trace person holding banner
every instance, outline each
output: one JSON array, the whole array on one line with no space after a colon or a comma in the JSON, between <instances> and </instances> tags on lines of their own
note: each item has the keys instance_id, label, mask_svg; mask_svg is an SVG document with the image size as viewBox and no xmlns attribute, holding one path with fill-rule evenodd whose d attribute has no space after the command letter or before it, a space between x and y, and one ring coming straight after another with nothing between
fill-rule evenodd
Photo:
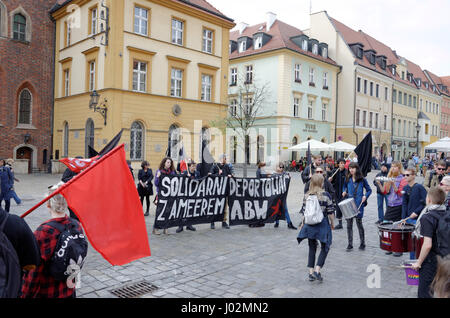
<instances>
[{"instance_id":1,"label":"person holding banner","mask_svg":"<svg viewBox=\"0 0 450 318\"><path fill-rule=\"evenodd\" d=\"M304 197L302 208L300 213L304 215L306 211L306 205L307 199L311 196L316 196L323 214L323 218L321 222L313 225L305 224L305 217L300 225L301 229L298 235L297 240L299 245L303 239L308 239L309 251L307 268L309 269L309 281L323 281L320 271L323 267L328 253L332 243L332 230L334 227L334 221L335 205L333 202L330 194L323 190L323 183L324 179L321 174L314 174L310 181L310 188ZM321 245L321 250L316 264L316 252L318 244L317 241L319 241Z\"/></svg>"},{"instance_id":2,"label":"person holding banner","mask_svg":"<svg viewBox=\"0 0 450 318\"><path fill-rule=\"evenodd\" d=\"M140 199L142 206L144 205L144 197L146 201L146 211L144 216L148 216L149 214L150 202L150 198L153 194L153 186L152 181L154 177L153 174L152 169L150 169L150 165L148 161L144 161L140 164L142 169L138 171L138 177L139 183L137 188Z\"/></svg>"},{"instance_id":3,"label":"person holding banner","mask_svg":"<svg viewBox=\"0 0 450 318\"><path fill-rule=\"evenodd\" d=\"M219 159L220 159L220 163L217 164L213 164L210 171L210 175L217 175L222 176L233 177L234 175L234 169L232 165L228 163L227 162L227 156L226 154L222 154ZM222 223L222 228L229 229L231 229L230 228L227 222L228 221L228 217L229 211L228 204L226 204L224 213L224 217ZM215 229L215 225L212 221L211 226L210 225L211 229Z\"/></svg>"},{"instance_id":4,"label":"person holding banner","mask_svg":"<svg viewBox=\"0 0 450 318\"><path fill-rule=\"evenodd\" d=\"M287 222L287 226L289 229L293 229L296 230L297 228L293 226L292 222L290 218L287 206L287 202L286 201L283 205L283 208L285 216ZM272 176L279 174L280 175L287 173L285 172L284 171L285 167L283 163L279 163L276 168L276 171ZM279 227L279 221L278 218L275 222L275 223L274 227L277 228Z\"/></svg>"},{"instance_id":5,"label":"person holding banner","mask_svg":"<svg viewBox=\"0 0 450 318\"><path fill-rule=\"evenodd\" d=\"M158 170L156 171L155 184L157 195L156 200L155 198L156 204L158 200L157 198L160 192L160 184L163 177L169 175L174 175L176 174L174 165L173 160L169 157L165 157L161 162ZM152 233L156 235L160 235L159 229L158 229L154 226ZM167 227L163 232L164 234L169 235ZM156 220L156 213L155 215L155 222Z\"/></svg>"},{"instance_id":6,"label":"person holding banner","mask_svg":"<svg viewBox=\"0 0 450 318\"><path fill-rule=\"evenodd\" d=\"M196 163L192 161L187 164L188 168L188 169L183 172L182 175L186 176L191 179L199 179L199 173L197 173L196 168ZM191 225L189 225L185 227L187 228L185 229L192 231L196 231L196 228ZM183 227L181 224L176 231L176 233L179 233L183 231Z\"/></svg>"},{"instance_id":7,"label":"person holding banner","mask_svg":"<svg viewBox=\"0 0 450 318\"><path fill-rule=\"evenodd\" d=\"M354 217L346 220L347 222L348 245L346 250L350 252L353 248L353 219L355 219L359 234L360 238L360 243L359 250L365 250L365 234L363 225L362 220L364 212L364 208L367 204L367 201L372 192L372 191L367 181L363 176L358 164L359 163L351 162L349 166L349 172L347 176L342 195L342 199L347 196L350 198L354 198L355 203L358 208L359 213Z\"/></svg>"}]
</instances>

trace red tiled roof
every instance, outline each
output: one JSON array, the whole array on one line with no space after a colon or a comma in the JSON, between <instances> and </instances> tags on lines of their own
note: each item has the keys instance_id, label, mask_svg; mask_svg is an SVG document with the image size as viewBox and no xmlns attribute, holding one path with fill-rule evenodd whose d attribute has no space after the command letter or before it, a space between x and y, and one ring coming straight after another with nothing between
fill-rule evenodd
<instances>
[{"instance_id":1,"label":"red tiled roof","mask_svg":"<svg viewBox=\"0 0 450 318\"><path fill-rule=\"evenodd\" d=\"M450 91L450 76L445 76L447 77L440 77L442 81L443 84L449 88Z\"/></svg>"},{"instance_id":2,"label":"red tiled roof","mask_svg":"<svg viewBox=\"0 0 450 318\"><path fill-rule=\"evenodd\" d=\"M304 34L301 30L294 27L279 20L275 20L275 21L268 32L266 28L266 23L262 23L247 27L241 35L238 31L230 32L230 40L237 41L238 38L246 36L252 38L255 33L263 32L273 37L261 48L255 50L253 46L245 51L240 53L236 50L230 54L230 59L238 58L252 55L284 48L286 48L321 61L334 65L338 64L330 58L324 58L320 55L316 55L311 52L303 50L294 43L291 39L291 37L298 36Z\"/></svg>"}]
</instances>

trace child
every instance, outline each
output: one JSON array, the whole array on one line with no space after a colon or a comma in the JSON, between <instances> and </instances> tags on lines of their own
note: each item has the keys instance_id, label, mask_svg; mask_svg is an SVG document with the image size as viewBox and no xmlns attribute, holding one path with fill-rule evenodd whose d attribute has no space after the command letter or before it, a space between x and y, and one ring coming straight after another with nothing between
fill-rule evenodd
<instances>
[{"instance_id":1,"label":"child","mask_svg":"<svg viewBox=\"0 0 450 318\"><path fill-rule=\"evenodd\" d=\"M445 256L439 249L437 243L437 230L439 217L448 213L444 204L446 197L445 191L438 187L434 187L429 190L426 200L427 207L423 213L422 212L416 224L420 234L424 239L418 261L411 265L412 269L419 271L419 277L418 298L431 298L430 287L433 280L437 272L437 255Z\"/></svg>"}]
</instances>

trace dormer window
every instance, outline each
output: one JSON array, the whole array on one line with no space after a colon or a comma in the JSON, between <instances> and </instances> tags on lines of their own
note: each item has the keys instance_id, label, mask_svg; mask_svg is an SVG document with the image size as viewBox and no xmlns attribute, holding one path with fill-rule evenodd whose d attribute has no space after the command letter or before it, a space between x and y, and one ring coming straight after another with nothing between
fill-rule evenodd
<instances>
[{"instance_id":1,"label":"dormer window","mask_svg":"<svg viewBox=\"0 0 450 318\"><path fill-rule=\"evenodd\" d=\"M427 81L425 84L425 88L428 89L429 87L429 85Z\"/></svg>"},{"instance_id":2,"label":"dormer window","mask_svg":"<svg viewBox=\"0 0 450 318\"><path fill-rule=\"evenodd\" d=\"M312 53L316 55L318 54L318 45L316 44L314 44L312 48Z\"/></svg>"},{"instance_id":3,"label":"dormer window","mask_svg":"<svg viewBox=\"0 0 450 318\"><path fill-rule=\"evenodd\" d=\"M419 86L421 86L421 79L417 79L418 85Z\"/></svg>"},{"instance_id":4,"label":"dormer window","mask_svg":"<svg viewBox=\"0 0 450 318\"><path fill-rule=\"evenodd\" d=\"M391 69L392 75L394 75L395 77L396 73L396 69L393 65L392 67L392 71Z\"/></svg>"},{"instance_id":5,"label":"dormer window","mask_svg":"<svg viewBox=\"0 0 450 318\"><path fill-rule=\"evenodd\" d=\"M328 58L328 55L327 48L323 48L322 51L322 57L324 58Z\"/></svg>"},{"instance_id":6,"label":"dormer window","mask_svg":"<svg viewBox=\"0 0 450 318\"><path fill-rule=\"evenodd\" d=\"M255 39L254 48L255 50L261 48L262 46L263 40L262 36L257 36Z\"/></svg>"},{"instance_id":7,"label":"dormer window","mask_svg":"<svg viewBox=\"0 0 450 318\"><path fill-rule=\"evenodd\" d=\"M244 40L240 42L239 49L239 53L241 53L245 51L246 49L246 40Z\"/></svg>"},{"instance_id":8,"label":"dormer window","mask_svg":"<svg viewBox=\"0 0 450 318\"><path fill-rule=\"evenodd\" d=\"M308 42L306 39L302 41L302 50L307 51L308 49Z\"/></svg>"}]
</instances>

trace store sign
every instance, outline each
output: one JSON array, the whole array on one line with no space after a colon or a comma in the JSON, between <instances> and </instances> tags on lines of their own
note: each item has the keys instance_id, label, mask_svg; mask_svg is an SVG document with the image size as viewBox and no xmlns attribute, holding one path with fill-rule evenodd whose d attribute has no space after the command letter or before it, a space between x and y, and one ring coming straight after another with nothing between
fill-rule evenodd
<instances>
[{"instance_id":1,"label":"store sign","mask_svg":"<svg viewBox=\"0 0 450 318\"><path fill-rule=\"evenodd\" d=\"M403 141L398 140L394 140L392 143L397 146L400 147L404 146L403 145Z\"/></svg>"},{"instance_id":2,"label":"store sign","mask_svg":"<svg viewBox=\"0 0 450 318\"><path fill-rule=\"evenodd\" d=\"M412 148L416 148L417 146L417 142L409 142L409 147Z\"/></svg>"}]
</instances>

